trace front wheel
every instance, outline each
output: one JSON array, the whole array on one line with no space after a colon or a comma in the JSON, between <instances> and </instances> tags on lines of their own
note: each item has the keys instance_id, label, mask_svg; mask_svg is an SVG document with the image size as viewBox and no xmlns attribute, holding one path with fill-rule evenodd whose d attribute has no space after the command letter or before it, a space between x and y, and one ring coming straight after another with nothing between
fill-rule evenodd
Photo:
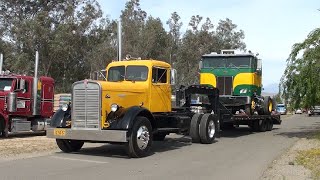
<instances>
[{"instance_id":1,"label":"front wheel","mask_svg":"<svg viewBox=\"0 0 320 180\"><path fill-rule=\"evenodd\" d=\"M129 141L126 145L126 149L129 157L138 158L147 156L149 154L151 147L153 138L152 131L152 127L150 121L145 117L141 116L137 116L133 125L131 134L129 138Z\"/></svg>"},{"instance_id":2,"label":"front wheel","mask_svg":"<svg viewBox=\"0 0 320 180\"><path fill-rule=\"evenodd\" d=\"M80 150L84 144L84 142L83 141L75 140L58 139L56 139L56 142L58 146L62 151L66 153L75 152Z\"/></svg>"},{"instance_id":3,"label":"front wheel","mask_svg":"<svg viewBox=\"0 0 320 180\"><path fill-rule=\"evenodd\" d=\"M0 129L1 137L6 138L9 136L9 125L5 123L5 120L4 119L0 119L1 123L0 121Z\"/></svg>"}]
</instances>

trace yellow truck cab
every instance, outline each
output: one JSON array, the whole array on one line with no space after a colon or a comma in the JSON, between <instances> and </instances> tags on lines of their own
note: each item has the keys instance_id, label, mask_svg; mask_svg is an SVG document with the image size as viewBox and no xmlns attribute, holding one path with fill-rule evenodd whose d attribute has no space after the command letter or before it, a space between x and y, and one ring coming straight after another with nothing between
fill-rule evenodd
<instances>
[{"instance_id":1,"label":"yellow truck cab","mask_svg":"<svg viewBox=\"0 0 320 180\"><path fill-rule=\"evenodd\" d=\"M176 133L190 135L193 142L209 144L213 142L219 129L218 104L218 89L204 85L194 85L179 91L183 93L185 98L185 103L183 107L177 108L172 108L171 105L172 86L175 82L176 72L168 63L156 60L127 60L111 62L106 69L106 77L104 81L86 80L75 82L72 87L72 103L63 107L55 113L51 121L51 126L47 131L47 137L56 138L57 145L63 152L71 152L80 150L84 142L117 142L125 144L129 157L142 157L148 155L153 140L164 140L165 136L171 133ZM203 94L210 100L207 104L203 104L207 109L201 113L196 112L192 109L191 96L194 94Z\"/></svg>"}]
</instances>

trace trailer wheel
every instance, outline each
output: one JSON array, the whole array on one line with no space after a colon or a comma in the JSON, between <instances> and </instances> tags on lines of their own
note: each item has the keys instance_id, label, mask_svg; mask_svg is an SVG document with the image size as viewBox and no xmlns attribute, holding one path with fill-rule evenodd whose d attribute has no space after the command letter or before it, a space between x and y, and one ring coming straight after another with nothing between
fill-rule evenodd
<instances>
[{"instance_id":1,"label":"trailer wheel","mask_svg":"<svg viewBox=\"0 0 320 180\"><path fill-rule=\"evenodd\" d=\"M199 133L200 135L201 143L206 144L210 144L214 141L217 130L216 128L218 127L217 123L217 119L216 117L211 115L212 114L204 114L201 119L200 124L200 129L199 127L200 133Z\"/></svg>"},{"instance_id":2,"label":"trailer wheel","mask_svg":"<svg viewBox=\"0 0 320 180\"><path fill-rule=\"evenodd\" d=\"M267 126L266 130L268 131L272 131L273 127L273 123L272 119L268 119L270 120L267 120Z\"/></svg>"},{"instance_id":3,"label":"trailer wheel","mask_svg":"<svg viewBox=\"0 0 320 180\"><path fill-rule=\"evenodd\" d=\"M267 130L268 122L267 120L262 120L258 121L259 123L259 131L261 132L265 132Z\"/></svg>"},{"instance_id":4,"label":"trailer wheel","mask_svg":"<svg viewBox=\"0 0 320 180\"><path fill-rule=\"evenodd\" d=\"M84 144L84 142L83 141L75 140L58 139L56 139L56 142L58 146L60 149L61 150L66 153L75 152L80 150Z\"/></svg>"},{"instance_id":5,"label":"trailer wheel","mask_svg":"<svg viewBox=\"0 0 320 180\"><path fill-rule=\"evenodd\" d=\"M193 143L200 143L199 127L202 114L194 114L191 120L190 127L190 131L189 133Z\"/></svg>"},{"instance_id":6,"label":"trailer wheel","mask_svg":"<svg viewBox=\"0 0 320 180\"><path fill-rule=\"evenodd\" d=\"M150 151L153 139L152 128L150 121L145 117L141 116L137 116L133 125L131 134L129 138L129 142L126 145L126 149L129 157L136 158L144 157L148 155Z\"/></svg>"},{"instance_id":7,"label":"trailer wheel","mask_svg":"<svg viewBox=\"0 0 320 180\"><path fill-rule=\"evenodd\" d=\"M153 134L153 140L156 141L164 141L164 140L166 136L166 134L162 133L156 133L158 134Z\"/></svg>"}]
</instances>

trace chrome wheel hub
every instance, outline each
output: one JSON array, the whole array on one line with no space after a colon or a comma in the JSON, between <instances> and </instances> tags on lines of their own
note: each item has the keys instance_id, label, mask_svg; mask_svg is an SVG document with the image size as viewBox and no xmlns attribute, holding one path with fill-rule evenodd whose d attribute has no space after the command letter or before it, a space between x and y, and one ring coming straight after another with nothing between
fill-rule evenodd
<instances>
[{"instance_id":1,"label":"chrome wheel hub","mask_svg":"<svg viewBox=\"0 0 320 180\"><path fill-rule=\"evenodd\" d=\"M210 120L209 124L208 125L208 134L210 138L213 138L215 133L215 125L213 121L214 120Z\"/></svg>"},{"instance_id":2,"label":"chrome wheel hub","mask_svg":"<svg viewBox=\"0 0 320 180\"><path fill-rule=\"evenodd\" d=\"M139 149L144 150L148 145L150 135L149 134L148 128L146 126L142 126L138 129L137 134L137 144L139 148Z\"/></svg>"}]
</instances>

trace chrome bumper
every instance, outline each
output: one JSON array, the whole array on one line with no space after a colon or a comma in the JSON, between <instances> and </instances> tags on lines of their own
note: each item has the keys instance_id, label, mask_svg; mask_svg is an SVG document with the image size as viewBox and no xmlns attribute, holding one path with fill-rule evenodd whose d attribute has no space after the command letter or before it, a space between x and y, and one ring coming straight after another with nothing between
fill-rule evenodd
<instances>
[{"instance_id":1,"label":"chrome bumper","mask_svg":"<svg viewBox=\"0 0 320 180\"><path fill-rule=\"evenodd\" d=\"M67 128L47 128L46 135L48 138L63 139L69 139L78 140L91 141L112 142L127 142L127 131L123 130L75 130ZM61 135L57 135L57 133L54 133L55 129L64 131L65 132Z\"/></svg>"}]
</instances>

